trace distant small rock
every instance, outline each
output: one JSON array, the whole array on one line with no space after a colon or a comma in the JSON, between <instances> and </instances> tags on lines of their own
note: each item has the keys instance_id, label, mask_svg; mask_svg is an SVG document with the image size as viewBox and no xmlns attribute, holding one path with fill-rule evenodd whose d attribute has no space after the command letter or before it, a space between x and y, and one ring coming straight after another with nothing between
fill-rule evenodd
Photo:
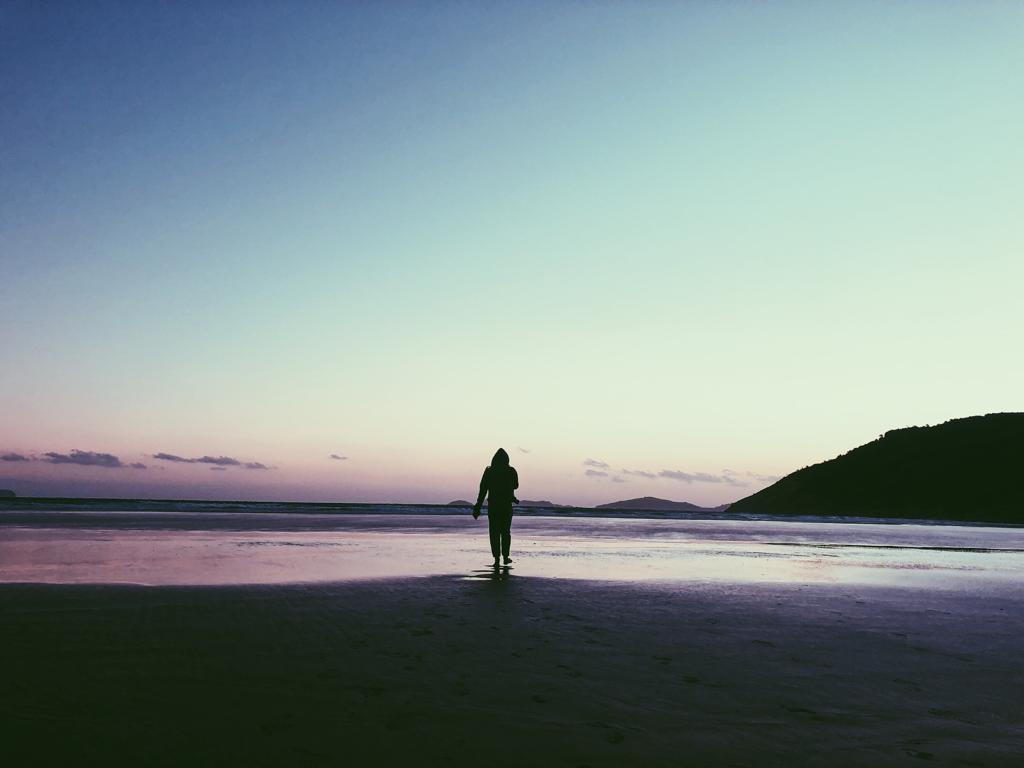
<instances>
[{"instance_id":1,"label":"distant small rock","mask_svg":"<svg viewBox=\"0 0 1024 768\"><path fill-rule=\"evenodd\" d=\"M6 489L0 489L0 497L11 498L16 497L16 493L12 490Z\"/></svg>"},{"instance_id":2,"label":"distant small rock","mask_svg":"<svg viewBox=\"0 0 1024 768\"><path fill-rule=\"evenodd\" d=\"M472 502L464 500L453 500L455 501L448 502L447 506L473 506Z\"/></svg>"}]
</instances>

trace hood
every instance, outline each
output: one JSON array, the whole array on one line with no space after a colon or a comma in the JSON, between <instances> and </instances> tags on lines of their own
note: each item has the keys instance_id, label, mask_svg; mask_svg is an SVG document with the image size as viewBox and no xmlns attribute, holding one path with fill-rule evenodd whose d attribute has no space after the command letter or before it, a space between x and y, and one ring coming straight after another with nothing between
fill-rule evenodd
<instances>
[{"instance_id":1,"label":"hood","mask_svg":"<svg viewBox=\"0 0 1024 768\"><path fill-rule=\"evenodd\" d=\"M491 466L496 467L508 467L510 462L508 453L503 448L499 448L494 455L491 462Z\"/></svg>"}]
</instances>

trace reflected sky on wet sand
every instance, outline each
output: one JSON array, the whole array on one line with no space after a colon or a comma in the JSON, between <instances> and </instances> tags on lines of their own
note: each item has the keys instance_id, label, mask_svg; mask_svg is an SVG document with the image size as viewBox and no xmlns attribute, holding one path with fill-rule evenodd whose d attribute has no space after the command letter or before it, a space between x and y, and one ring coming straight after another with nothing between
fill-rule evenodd
<instances>
[{"instance_id":1,"label":"reflected sky on wet sand","mask_svg":"<svg viewBox=\"0 0 1024 768\"><path fill-rule=\"evenodd\" d=\"M513 523L513 566L509 576L632 581L823 583L850 583L953 589L1000 589L1017 584L1024 575L1024 528L907 524L850 524L805 521L651 520L523 517ZM0 582L75 583L129 583L153 585L273 584L444 575L473 576L490 562L485 519L476 522L460 516L340 515L329 516L251 515L216 521L202 515L157 518L150 513L132 513L112 522L109 515L95 518L96 528L84 516L72 527L56 527L39 518L30 525L5 526L0 543Z\"/></svg>"}]
</instances>

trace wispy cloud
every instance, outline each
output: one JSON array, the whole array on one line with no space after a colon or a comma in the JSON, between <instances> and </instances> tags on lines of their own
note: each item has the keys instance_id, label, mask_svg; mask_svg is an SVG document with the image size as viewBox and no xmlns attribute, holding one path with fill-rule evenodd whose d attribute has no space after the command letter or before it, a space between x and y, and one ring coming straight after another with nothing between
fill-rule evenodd
<instances>
[{"instance_id":1,"label":"wispy cloud","mask_svg":"<svg viewBox=\"0 0 1024 768\"><path fill-rule=\"evenodd\" d=\"M222 456L216 457L206 455L192 460L196 463L210 464L222 466L239 466L242 462L232 457Z\"/></svg>"},{"instance_id":2,"label":"wispy cloud","mask_svg":"<svg viewBox=\"0 0 1024 768\"><path fill-rule=\"evenodd\" d=\"M610 465L605 462L591 458L587 458L582 462L583 466L591 467L599 469L608 469Z\"/></svg>"},{"instance_id":3,"label":"wispy cloud","mask_svg":"<svg viewBox=\"0 0 1024 768\"><path fill-rule=\"evenodd\" d=\"M73 449L70 454L55 452L48 452L44 454L48 463L59 464L70 464L86 466L94 466L110 468L120 468L125 466L117 456L108 453L88 451Z\"/></svg>"},{"instance_id":4,"label":"wispy cloud","mask_svg":"<svg viewBox=\"0 0 1024 768\"><path fill-rule=\"evenodd\" d=\"M210 464L222 466L237 466L241 464L239 460L232 457L222 456L217 457L206 455L196 458L189 458L167 453L162 452L153 454L153 458L164 461L180 463L195 463Z\"/></svg>"},{"instance_id":5,"label":"wispy cloud","mask_svg":"<svg viewBox=\"0 0 1024 768\"><path fill-rule=\"evenodd\" d=\"M741 472L730 469L722 469L723 476L730 477L735 481L734 484L741 485L749 485L748 479L760 483L770 484L780 479L780 476L763 474L749 471L745 471Z\"/></svg>"},{"instance_id":6,"label":"wispy cloud","mask_svg":"<svg viewBox=\"0 0 1024 768\"><path fill-rule=\"evenodd\" d=\"M143 463L139 462L133 462L128 465L130 468L143 470L147 469L147 465Z\"/></svg>"},{"instance_id":7,"label":"wispy cloud","mask_svg":"<svg viewBox=\"0 0 1024 768\"><path fill-rule=\"evenodd\" d=\"M622 473L626 475L638 476L646 478L656 478L658 474L644 470L637 470L623 469Z\"/></svg>"},{"instance_id":8,"label":"wispy cloud","mask_svg":"<svg viewBox=\"0 0 1024 768\"><path fill-rule=\"evenodd\" d=\"M172 462L193 463L194 460L167 453L160 452L152 455L154 459Z\"/></svg>"},{"instance_id":9,"label":"wispy cloud","mask_svg":"<svg viewBox=\"0 0 1024 768\"><path fill-rule=\"evenodd\" d=\"M200 457L190 458L163 452L152 454L153 458L163 461L175 463L202 464L207 464L222 468L235 467L243 467L247 469L262 470L268 470L273 468L260 462L243 462L236 458L228 456L216 456L204 455Z\"/></svg>"},{"instance_id":10,"label":"wispy cloud","mask_svg":"<svg viewBox=\"0 0 1024 768\"><path fill-rule=\"evenodd\" d=\"M607 477L608 473L604 471L592 469L587 469L584 474L589 477Z\"/></svg>"},{"instance_id":11,"label":"wispy cloud","mask_svg":"<svg viewBox=\"0 0 1024 768\"><path fill-rule=\"evenodd\" d=\"M723 474L717 475L704 472L697 472L693 473L677 470L662 470L658 473L658 477L666 478L691 484L695 482L737 485L742 485L744 484L731 474Z\"/></svg>"},{"instance_id":12,"label":"wispy cloud","mask_svg":"<svg viewBox=\"0 0 1024 768\"><path fill-rule=\"evenodd\" d=\"M212 466L208 468L212 471L227 471L226 467L220 466Z\"/></svg>"},{"instance_id":13,"label":"wispy cloud","mask_svg":"<svg viewBox=\"0 0 1024 768\"><path fill-rule=\"evenodd\" d=\"M612 482L617 483L623 483L627 482L624 478L618 475L616 475L611 478Z\"/></svg>"},{"instance_id":14,"label":"wispy cloud","mask_svg":"<svg viewBox=\"0 0 1024 768\"><path fill-rule=\"evenodd\" d=\"M656 473L648 470L638 470L623 468L620 473L627 476L635 476L650 479L667 479L690 484L699 483L724 484L734 486L748 486L751 480L763 483L774 482L778 477L750 472L740 472L730 469L723 469L719 474L704 472L689 472L681 470L664 469Z\"/></svg>"},{"instance_id":15,"label":"wispy cloud","mask_svg":"<svg viewBox=\"0 0 1024 768\"><path fill-rule=\"evenodd\" d=\"M532 452L532 449L522 447L518 447L518 449L521 453L528 454Z\"/></svg>"},{"instance_id":16,"label":"wispy cloud","mask_svg":"<svg viewBox=\"0 0 1024 768\"><path fill-rule=\"evenodd\" d=\"M21 454L11 452L0 455L0 461L11 462L26 462L31 460L30 458Z\"/></svg>"},{"instance_id":17,"label":"wispy cloud","mask_svg":"<svg viewBox=\"0 0 1024 768\"><path fill-rule=\"evenodd\" d=\"M344 461L349 458L346 456L340 455L336 453L331 453L328 458L333 460Z\"/></svg>"}]
</instances>

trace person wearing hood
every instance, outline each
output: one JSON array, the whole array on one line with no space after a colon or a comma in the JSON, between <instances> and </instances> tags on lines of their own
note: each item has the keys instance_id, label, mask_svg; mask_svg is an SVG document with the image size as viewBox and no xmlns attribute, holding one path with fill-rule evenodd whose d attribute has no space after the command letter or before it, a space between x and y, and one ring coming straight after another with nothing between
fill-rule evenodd
<instances>
[{"instance_id":1,"label":"person wearing hood","mask_svg":"<svg viewBox=\"0 0 1024 768\"><path fill-rule=\"evenodd\" d=\"M519 484L517 471L511 466L507 452L500 447L492 459L490 466L486 467L481 478L478 499L473 508L474 519L479 518L485 496L487 497L490 544L495 566L499 565L499 554L503 556L505 565L510 564L510 530L513 512L513 504L519 502L514 493Z\"/></svg>"}]
</instances>

